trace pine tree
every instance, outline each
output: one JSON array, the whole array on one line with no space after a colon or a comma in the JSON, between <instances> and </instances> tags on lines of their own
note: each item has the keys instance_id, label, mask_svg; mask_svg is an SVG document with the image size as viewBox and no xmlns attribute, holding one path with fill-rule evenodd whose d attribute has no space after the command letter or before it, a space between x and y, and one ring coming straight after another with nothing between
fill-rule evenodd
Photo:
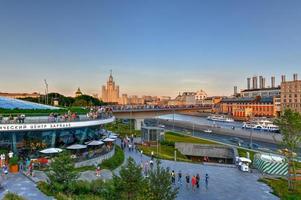
<instances>
[{"instance_id":1,"label":"pine tree","mask_svg":"<svg viewBox=\"0 0 301 200\"><path fill-rule=\"evenodd\" d=\"M137 165L133 159L133 158L129 157L125 166L122 167L120 171L119 176L113 176L114 194L115 192L114 197L115 199L126 200L136 200L141 199L141 195L143 191L147 185L142 175L142 169Z\"/></svg>"},{"instance_id":2,"label":"pine tree","mask_svg":"<svg viewBox=\"0 0 301 200\"><path fill-rule=\"evenodd\" d=\"M171 175L169 171L169 169L166 169L160 165L160 161L158 160L157 159L157 164L155 168L149 172L149 176L147 178L148 188L147 186L146 194L143 194L147 197L144 199L153 200L175 200L178 192L178 188L176 188L172 185L171 180Z\"/></svg>"},{"instance_id":3,"label":"pine tree","mask_svg":"<svg viewBox=\"0 0 301 200\"><path fill-rule=\"evenodd\" d=\"M67 152L63 152L58 155L58 156L54 158L50 165L50 170L48 174L51 184L50 183L51 188L55 191L62 191L66 189L69 185L70 183L74 182L77 178L77 174L74 170L74 162L71 158L69 153Z\"/></svg>"}]
</instances>

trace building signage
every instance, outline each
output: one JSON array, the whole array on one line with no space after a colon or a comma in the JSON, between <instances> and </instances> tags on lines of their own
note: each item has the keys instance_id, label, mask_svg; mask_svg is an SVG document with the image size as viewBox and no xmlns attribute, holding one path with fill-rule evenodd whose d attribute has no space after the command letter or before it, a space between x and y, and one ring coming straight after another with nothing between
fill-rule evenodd
<instances>
[{"instance_id":1,"label":"building signage","mask_svg":"<svg viewBox=\"0 0 301 200\"><path fill-rule=\"evenodd\" d=\"M88 126L94 126L112 122L115 120L115 117L111 117L113 118L98 120L85 121L71 122L49 123L37 123L25 124L0 124L0 132L17 131L21 131L40 130L59 129L72 128L76 128Z\"/></svg>"}]
</instances>

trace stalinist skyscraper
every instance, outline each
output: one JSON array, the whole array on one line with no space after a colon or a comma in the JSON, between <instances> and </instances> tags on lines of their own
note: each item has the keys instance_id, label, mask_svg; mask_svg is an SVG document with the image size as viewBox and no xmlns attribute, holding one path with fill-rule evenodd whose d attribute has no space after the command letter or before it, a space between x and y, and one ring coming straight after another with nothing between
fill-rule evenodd
<instances>
[{"instance_id":1,"label":"stalinist skyscraper","mask_svg":"<svg viewBox=\"0 0 301 200\"><path fill-rule=\"evenodd\" d=\"M115 85L115 82L113 81L112 70L110 73L109 79L106 86L104 84L102 87L102 100L103 102L118 103L119 99L119 86Z\"/></svg>"}]
</instances>

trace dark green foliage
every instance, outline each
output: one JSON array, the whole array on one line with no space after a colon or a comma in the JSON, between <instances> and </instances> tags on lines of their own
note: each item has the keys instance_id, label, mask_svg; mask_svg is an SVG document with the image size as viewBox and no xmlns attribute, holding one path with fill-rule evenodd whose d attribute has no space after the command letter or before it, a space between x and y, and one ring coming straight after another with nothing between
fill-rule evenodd
<instances>
[{"instance_id":1,"label":"dark green foliage","mask_svg":"<svg viewBox=\"0 0 301 200\"><path fill-rule=\"evenodd\" d=\"M122 200L136 200L140 198L142 196L144 188L147 186L145 179L143 178L141 168L137 165L136 164L134 160L130 157L127 161L126 165L122 167L119 174L121 176L114 176L113 179L113 184L114 188L112 192L115 196L114 198Z\"/></svg>"},{"instance_id":2,"label":"dark green foliage","mask_svg":"<svg viewBox=\"0 0 301 200\"><path fill-rule=\"evenodd\" d=\"M100 166L101 169L106 169L113 170L120 166L124 161L124 153L120 147L116 145L115 146L115 152L114 156L108 159L103 161Z\"/></svg>"},{"instance_id":3,"label":"dark green foliage","mask_svg":"<svg viewBox=\"0 0 301 200\"><path fill-rule=\"evenodd\" d=\"M18 162L19 160L17 156L13 156L13 157L9 159L9 163L10 167L12 165L18 165Z\"/></svg>"},{"instance_id":4,"label":"dark green foliage","mask_svg":"<svg viewBox=\"0 0 301 200\"><path fill-rule=\"evenodd\" d=\"M63 191L68 188L69 184L71 184L76 180L77 176L77 174L74 169L74 162L71 158L69 152L65 151L61 153L56 157L55 157L53 161L51 162L48 174L49 179L50 179L52 191Z\"/></svg>"},{"instance_id":5,"label":"dark green foliage","mask_svg":"<svg viewBox=\"0 0 301 200\"><path fill-rule=\"evenodd\" d=\"M178 188L173 187L170 180L171 180L171 175L168 169L163 168L160 164L160 160L157 160L157 165L154 170L150 171L148 178L147 176L148 189L145 193L145 197L146 195L148 200L174 200L176 197L178 192Z\"/></svg>"},{"instance_id":6,"label":"dark green foliage","mask_svg":"<svg viewBox=\"0 0 301 200\"><path fill-rule=\"evenodd\" d=\"M3 198L3 200L24 200L26 199L14 193L8 192Z\"/></svg>"},{"instance_id":7,"label":"dark green foliage","mask_svg":"<svg viewBox=\"0 0 301 200\"><path fill-rule=\"evenodd\" d=\"M294 159L296 151L298 147L301 143L301 114L288 109L289 110L285 110L283 114L279 118L275 120L275 125L276 123L279 127L282 135L282 144L286 149L287 150L283 152L287 159L288 163L288 186L290 190L296 190L296 182L291 179L292 177L296 178L296 163Z\"/></svg>"},{"instance_id":8,"label":"dark green foliage","mask_svg":"<svg viewBox=\"0 0 301 200\"><path fill-rule=\"evenodd\" d=\"M162 145L167 145L165 146L175 147L175 142L173 141L164 140L159 143Z\"/></svg>"}]
</instances>

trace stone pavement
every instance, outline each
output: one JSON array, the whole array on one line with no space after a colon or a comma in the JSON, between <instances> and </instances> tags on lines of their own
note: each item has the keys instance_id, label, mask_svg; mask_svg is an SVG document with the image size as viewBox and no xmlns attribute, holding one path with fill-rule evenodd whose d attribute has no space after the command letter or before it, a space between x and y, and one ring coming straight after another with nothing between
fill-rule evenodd
<instances>
[{"instance_id":1,"label":"stone pavement","mask_svg":"<svg viewBox=\"0 0 301 200\"><path fill-rule=\"evenodd\" d=\"M94 171L89 171L81 172L79 175L79 176L78 180L91 181L99 179L105 180L112 179L112 172L110 170L104 169L102 171L101 169L100 176L98 177L96 176L96 172Z\"/></svg>"},{"instance_id":2,"label":"stone pavement","mask_svg":"<svg viewBox=\"0 0 301 200\"><path fill-rule=\"evenodd\" d=\"M176 172L181 171L183 175L182 180L183 184L180 188L177 200L197 200L201 199L210 200L252 200L256 199L265 200L269 200L280 199L269 192L273 191L267 185L257 181L261 175L258 173L250 173L241 171L236 168L232 168L197 164L164 160L161 161L163 167L168 167ZM186 188L184 180L187 173L191 176L199 173L201 178L200 183L201 183L200 188L193 193L190 184L188 190ZM127 150L125 150L125 155L127 159L130 155L139 165L142 162L148 161L151 159L143 154L142 158L140 152L130 152ZM205 187L204 177L207 172L209 176L209 184L207 191ZM113 172L118 174L120 168L119 168Z\"/></svg>"},{"instance_id":3,"label":"stone pavement","mask_svg":"<svg viewBox=\"0 0 301 200\"><path fill-rule=\"evenodd\" d=\"M5 180L2 184L2 188L3 187L0 191L0 199L4 199L3 198L8 191L19 195L22 196L28 200L49 200L54 198L48 197L41 192L39 190L34 183L25 176L22 174L8 174Z\"/></svg>"}]
</instances>

